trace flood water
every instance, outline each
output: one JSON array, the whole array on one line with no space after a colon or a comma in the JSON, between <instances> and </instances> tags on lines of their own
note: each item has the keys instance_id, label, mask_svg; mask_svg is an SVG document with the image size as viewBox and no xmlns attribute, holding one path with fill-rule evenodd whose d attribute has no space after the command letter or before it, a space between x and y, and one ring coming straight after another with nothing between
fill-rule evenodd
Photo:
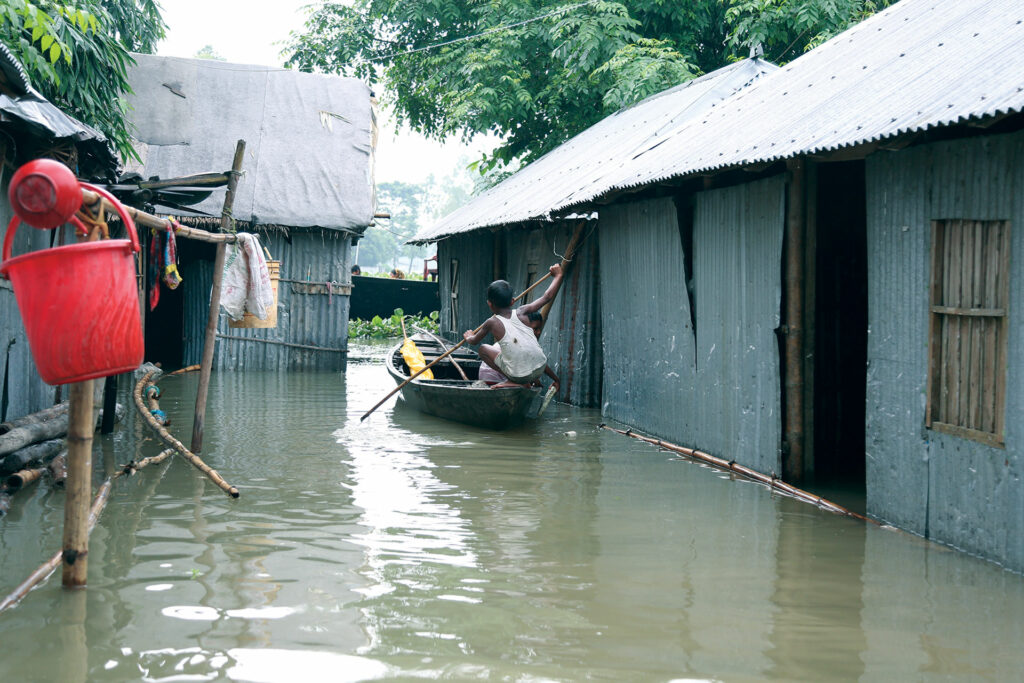
<instances>
[{"instance_id":1,"label":"flood water","mask_svg":"<svg viewBox=\"0 0 1024 683\"><path fill-rule=\"evenodd\" d=\"M59 572L0 619L0 650L7 654L3 681L335 681L432 679L544 681L803 680L1021 680L1024 676L1024 576L913 536L830 514L612 432L597 429L599 412L552 404L544 420L507 433L481 432L387 404L361 424L358 417L393 387L380 362L358 362L355 357L380 352L354 349L348 374L218 373L211 386L204 458L243 493L233 501L181 459L172 459L118 482L90 543L88 590L62 591ZM44 482L19 498L0 524L0 593L5 595L60 546L63 498ZM161 451L132 413L114 435L97 442L96 468ZM161 405L173 420L171 431L188 443L197 377L165 378Z\"/></svg>"}]
</instances>

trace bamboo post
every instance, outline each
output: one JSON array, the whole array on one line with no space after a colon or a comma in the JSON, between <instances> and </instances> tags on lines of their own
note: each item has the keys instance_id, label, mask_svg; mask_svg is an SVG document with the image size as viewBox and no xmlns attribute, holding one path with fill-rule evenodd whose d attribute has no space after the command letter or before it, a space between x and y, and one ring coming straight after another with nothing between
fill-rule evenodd
<instances>
[{"instance_id":1,"label":"bamboo post","mask_svg":"<svg viewBox=\"0 0 1024 683\"><path fill-rule=\"evenodd\" d=\"M204 344L196 402L191 445L191 450L196 453L201 452L203 443L207 397L215 347L217 326L219 316L221 285L225 259L225 243L218 243L216 250L210 304ZM226 192L221 219L221 232L226 233L231 224L232 207L244 156L246 144L244 140L238 140Z\"/></svg>"},{"instance_id":2,"label":"bamboo post","mask_svg":"<svg viewBox=\"0 0 1024 683\"><path fill-rule=\"evenodd\" d=\"M88 515L92 472L91 450L95 423L93 417L93 379L69 385L70 417L67 440L68 444L68 474L66 484L66 491L62 557L63 561L62 584L66 587L77 587L86 585L88 544Z\"/></svg>"},{"instance_id":3,"label":"bamboo post","mask_svg":"<svg viewBox=\"0 0 1024 683\"><path fill-rule=\"evenodd\" d=\"M396 387L362 416L359 421L364 420L392 396L409 383L422 374L428 369L450 355L467 342L463 339L417 372ZM524 297L531 291L552 275L549 272L528 288L513 299L512 304ZM486 323L480 325L474 332L474 334L478 333Z\"/></svg>"},{"instance_id":4,"label":"bamboo post","mask_svg":"<svg viewBox=\"0 0 1024 683\"><path fill-rule=\"evenodd\" d=\"M790 173L786 228L785 282L786 288L785 379L784 402L786 448L783 465L785 479L798 482L804 477L804 355L803 351L804 245L805 224L804 220L805 200L804 190L805 168L803 160L796 158L786 162Z\"/></svg>"}]
</instances>

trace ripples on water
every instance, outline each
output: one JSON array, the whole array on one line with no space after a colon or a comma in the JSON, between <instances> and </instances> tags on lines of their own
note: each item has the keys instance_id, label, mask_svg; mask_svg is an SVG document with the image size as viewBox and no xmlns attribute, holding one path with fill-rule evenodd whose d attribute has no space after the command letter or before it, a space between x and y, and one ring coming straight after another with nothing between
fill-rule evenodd
<instances>
[{"instance_id":1,"label":"ripples on water","mask_svg":"<svg viewBox=\"0 0 1024 683\"><path fill-rule=\"evenodd\" d=\"M231 501L183 461L170 461L116 483L113 498L91 540L88 591L63 592L57 575L0 619L0 648L16 654L10 680L281 681L344 681L421 678L511 680L812 680L969 678L1018 681L1024 673L1024 577L914 537L840 518L620 436L594 430L598 413L553 405L543 422L505 433L480 432L387 404L362 424L358 418L393 386L380 364L353 362L348 374L220 373L213 378L204 457L243 493ZM43 485L25 497L0 524L0 589L5 594L60 544L63 498ZM136 421L97 445L97 467L161 450ZM174 420L171 430L187 441L196 377L166 379L162 406Z\"/></svg>"}]
</instances>

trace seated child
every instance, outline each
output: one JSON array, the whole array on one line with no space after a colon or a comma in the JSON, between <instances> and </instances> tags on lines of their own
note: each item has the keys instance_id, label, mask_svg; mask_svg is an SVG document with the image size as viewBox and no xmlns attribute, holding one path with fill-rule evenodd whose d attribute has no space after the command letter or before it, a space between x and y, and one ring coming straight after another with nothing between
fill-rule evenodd
<instances>
[{"instance_id":1,"label":"seated child","mask_svg":"<svg viewBox=\"0 0 1024 683\"><path fill-rule=\"evenodd\" d=\"M561 285L562 277L561 267L557 264L549 268L554 281L540 298L515 310L511 308L513 297L511 285L505 280L494 281L487 289L488 306L494 315L481 325L479 332L467 331L463 335L468 344L479 344L490 333L497 344L481 344L478 350L481 360L489 367L503 374L511 384L527 385L539 378L547 366L546 357L529 322L529 314L538 310L554 297Z\"/></svg>"},{"instance_id":2,"label":"seated child","mask_svg":"<svg viewBox=\"0 0 1024 683\"><path fill-rule=\"evenodd\" d=\"M500 388L510 385L508 378L501 373L484 364L480 367L478 378L495 388ZM531 311L528 315L528 326L533 330L535 337L539 340L543 327L544 320L542 314L538 311ZM559 379L549 365L546 365L543 373L552 379L552 384L557 392L560 385Z\"/></svg>"}]
</instances>

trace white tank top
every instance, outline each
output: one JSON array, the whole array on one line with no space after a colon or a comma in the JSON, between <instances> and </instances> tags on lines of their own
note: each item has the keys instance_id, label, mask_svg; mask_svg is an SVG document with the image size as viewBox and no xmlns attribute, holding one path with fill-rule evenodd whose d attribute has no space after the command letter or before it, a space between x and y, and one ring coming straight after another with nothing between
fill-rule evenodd
<instances>
[{"instance_id":1,"label":"white tank top","mask_svg":"<svg viewBox=\"0 0 1024 683\"><path fill-rule=\"evenodd\" d=\"M546 366L546 357L543 350L540 346L532 329L523 323L518 316L517 310L513 310L510 318L505 318L499 315L494 315L504 325L505 335L497 343L501 350L496 362L500 369L511 379L531 377Z\"/></svg>"}]
</instances>

